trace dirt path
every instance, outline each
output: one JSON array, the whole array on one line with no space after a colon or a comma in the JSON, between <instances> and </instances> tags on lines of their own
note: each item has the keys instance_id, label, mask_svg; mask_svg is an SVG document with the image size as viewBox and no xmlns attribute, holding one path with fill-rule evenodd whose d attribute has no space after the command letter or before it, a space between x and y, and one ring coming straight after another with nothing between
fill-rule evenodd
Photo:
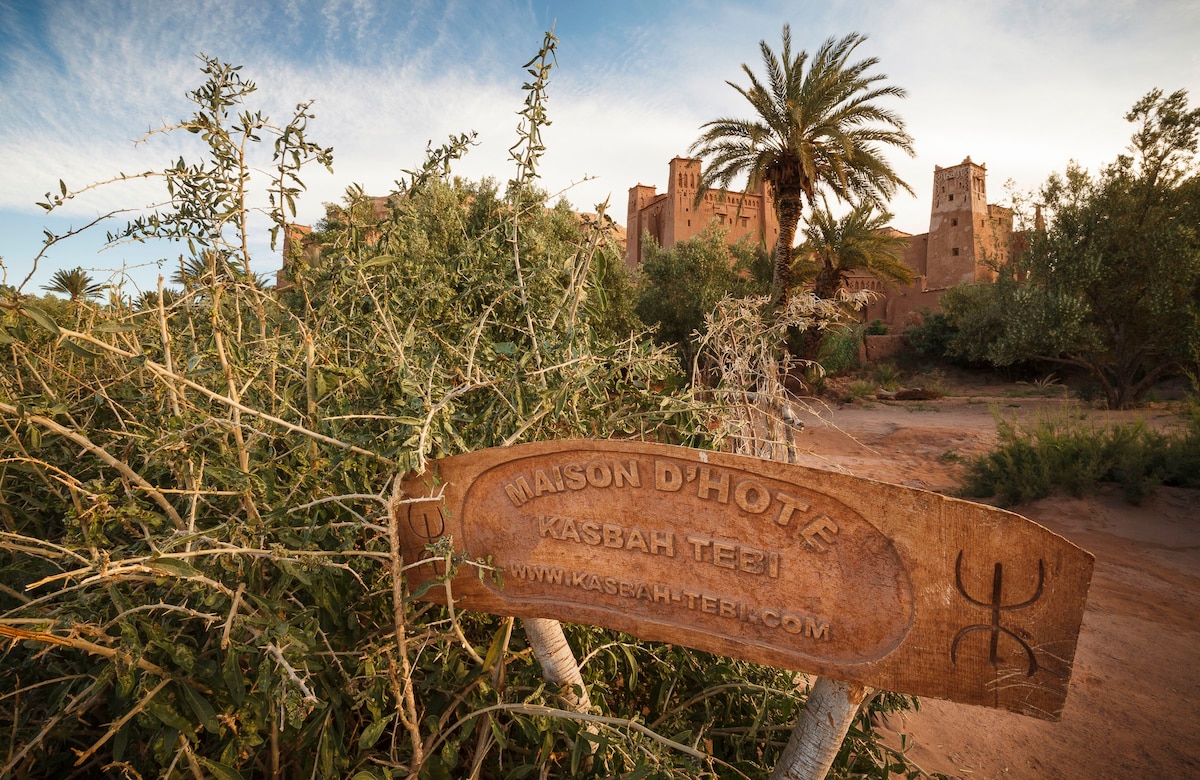
<instances>
[{"instance_id":1,"label":"dirt path","mask_svg":"<svg viewBox=\"0 0 1200 780\"><path fill-rule=\"evenodd\" d=\"M1125 504L1118 489L1107 487L1086 498L1054 497L1016 508L1018 512L1064 536L1096 555L1097 563L1083 623L1070 691L1061 723L1049 723L993 710L924 699L920 712L891 718L882 725L895 746L905 734L911 759L924 770L959 778L1200 778L1200 490L1162 489L1140 508ZM822 410L821 419L809 417L799 437L805 464L942 492L955 489L964 458L987 451L997 441L994 412L1021 420L1072 413L1098 424L1139 419L1152 426L1169 425L1175 418L1163 408L1121 413L1064 408L1062 401L1043 399L956 399Z\"/></svg>"}]
</instances>

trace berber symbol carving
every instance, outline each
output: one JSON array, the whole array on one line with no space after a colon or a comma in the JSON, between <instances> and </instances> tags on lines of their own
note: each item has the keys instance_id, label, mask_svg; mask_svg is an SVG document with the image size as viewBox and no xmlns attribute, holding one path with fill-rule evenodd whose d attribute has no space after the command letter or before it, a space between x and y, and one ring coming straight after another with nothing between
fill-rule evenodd
<instances>
[{"instance_id":1,"label":"berber symbol carving","mask_svg":"<svg viewBox=\"0 0 1200 780\"><path fill-rule=\"evenodd\" d=\"M983 601L972 597L965 588L962 577L962 566L964 552L960 550L955 563L956 586L959 592L970 603L991 610L991 624L977 624L964 627L956 635L951 646L951 662L956 664L959 645L967 636L980 631L989 633L989 661L993 668L998 668L999 663L998 648L1001 635L1005 635L1016 641L1026 653L1029 663L1026 677L1032 677L1039 667L1034 651L1022 637L1001 625L1001 613L1026 608L1038 601L1043 594L1045 581L1045 569L1043 559L1038 559L1038 578L1035 591L1031 597L1018 603L1005 604L1003 592L1003 564L997 561L994 565L991 601Z\"/></svg>"}]
</instances>

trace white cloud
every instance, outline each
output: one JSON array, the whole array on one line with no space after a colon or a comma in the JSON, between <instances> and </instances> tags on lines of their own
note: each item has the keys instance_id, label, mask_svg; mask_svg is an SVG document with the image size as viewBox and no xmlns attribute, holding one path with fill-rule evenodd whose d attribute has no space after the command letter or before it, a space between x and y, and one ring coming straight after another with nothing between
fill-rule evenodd
<instances>
[{"instance_id":1,"label":"white cloud","mask_svg":"<svg viewBox=\"0 0 1200 780\"><path fill-rule=\"evenodd\" d=\"M684 6L617 2L603 7L528 0L386 2L382 0L289 0L268 5L205 0L167 6L83 1L45 6L42 30L21 26L19 13L1 3L0 113L0 211L35 215L34 203L61 178L77 186L115 173L159 167L189 145L163 138L136 149L130 143L147 129L189 114L184 92L200 85L197 51L243 64L265 112L280 120L301 100L316 99L310 139L335 148L335 176L312 169L300 219L312 221L353 182L380 193L423 159L427 141L439 146L451 133L478 130L481 143L455 170L470 178L511 176L508 156L523 99L521 64L535 53L545 26L558 17L559 64L552 74L542 185L553 193L588 175L598 177L570 189L566 197L583 209L611 195L610 213L623 222L627 188L637 183L665 186L668 159L685 152L706 119L744 113L741 99L724 81L744 83L741 62L760 70L759 39L778 49L781 24L791 21L795 47L813 49L827 38L858 30L871 36L858 53L880 58L879 70L910 93L897 107L915 139L917 158L892 157L918 195L893 202L899 228L921 233L927 225L932 169L970 157L988 165L992 199L1000 199L1006 178L1030 190L1073 157L1094 169L1122 151L1129 134L1121 115L1148 89L1188 88L1200 102L1200 11L1194 0L1146 4L1123 0L1044 2L1033 0L842 2L699 2ZM98 193L64 211L82 218L128 200ZM0 255L17 256L1 243Z\"/></svg>"}]
</instances>

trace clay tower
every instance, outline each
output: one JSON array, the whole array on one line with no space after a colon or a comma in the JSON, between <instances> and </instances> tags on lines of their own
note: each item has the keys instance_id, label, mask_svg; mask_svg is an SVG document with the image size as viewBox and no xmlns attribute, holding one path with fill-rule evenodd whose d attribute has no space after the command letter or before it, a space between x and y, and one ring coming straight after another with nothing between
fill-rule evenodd
<instances>
[{"instance_id":1,"label":"clay tower","mask_svg":"<svg viewBox=\"0 0 1200 780\"><path fill-rule=\"evenodd\" d=\"M986 190L986 166L974 163L968 156L961 164L947 168L935 167L926 270L928 289L943 289L962 283L995 279L994 264L1006 258L1011 227L1011 210L988 205Z\"/></svg>"}]
</instances>

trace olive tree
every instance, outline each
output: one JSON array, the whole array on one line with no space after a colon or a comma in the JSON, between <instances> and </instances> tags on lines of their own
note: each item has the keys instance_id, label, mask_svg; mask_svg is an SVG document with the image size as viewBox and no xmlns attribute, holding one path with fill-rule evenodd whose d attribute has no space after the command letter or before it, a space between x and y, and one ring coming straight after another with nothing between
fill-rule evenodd
<instances>
[{"instance_id":1,"label":"olive tree","mask_svg":"<svg viewBox=\"0 0 1200 780\"><path fill-rule=\"evenodd\" d=\"M1030 233L1028 249L1018 258L1018 283L1005 289L1003 328L987 355L993 363L1005 365L1033 356L1084 368L1101 385L1110 408L1123 408L1138 401L1155 382L1195 360L1200 337L1200 184L1196 174L1197 135L1200 130L1200 109L1189 108L1185 90L1167 95L1157 88L1138 101L1125 117L1135 128L1129 150L1094 176L1072 162L1063 175L1053 174L1040 191L1049 217L1046 230Z\"/></svg>"},{"instance_id":2,"label":"olive tree","mask_svg":"<svg viewBox=\"0 0 1200 780\"><path fill-rule=\"evenodd\" d=\"M755 278L752 271L757 255L756 249L743 243L731 247L726 244L724 232L712 225L699 235L666 249L658 247L652 239L646 242L646 256L640 270L636 311L643 321L657 328L656 336L660 343L677 345L684 371L690 371L697 353L697 342L705 327L705 317L713 311L718 302L727 296L739 297L756 292L763 292L764 282Z\"/></svg>"}]
</instances>

